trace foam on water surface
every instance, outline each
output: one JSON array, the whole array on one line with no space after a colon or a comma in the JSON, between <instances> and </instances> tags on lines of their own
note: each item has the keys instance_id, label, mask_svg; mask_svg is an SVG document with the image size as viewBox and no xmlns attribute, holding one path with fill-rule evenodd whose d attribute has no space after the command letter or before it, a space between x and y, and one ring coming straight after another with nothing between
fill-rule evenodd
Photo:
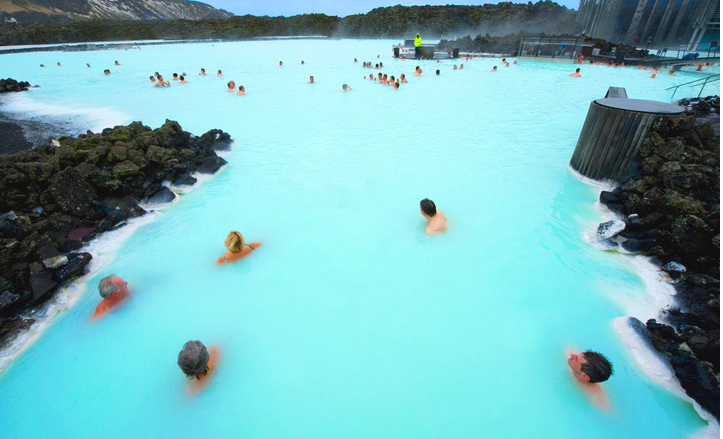
<instances>
[{"instance_id":1,"label":"foam on water surface","mask_svg":"<svg viewBox=\"0 0 723 439\"><path fill-rule=\"evenodd\" d=\"M82 126L95 132L99 132L106 128L131 122L128 114L109 107L102 107L90 108L83 106L76 106L60 105L38 101L32 97L32 93L36 89L31 89L26 92L14 94L4 97L2 110L7 113L14 114L19 117L46 118L59 123L67 123L76 127ZM77 128L78 132L86 133L84 129Z\"/></svg>"},{"instance_id":2,"label":"foam on water surface","mask_svg":"<svg viewBox=\"0 0 723 439\"><path fill-rule=\"evenodd\" d=\"M705 425L690 403L648 377L612 323L620 317L651 314L658 302L648 305L646 281L630 269L630 257L596 249L583 237L602 220L594 205L598 192L566 169L591 100L602 97L609 85L624 86L634 98L668 100L665 88L695 77L691 72L652 81L641 71L583 65L583 78L568 78L574 64L526 62L489 74L497 59L465 61L465 70L452 71L452 62L392 60L391 41L273 41L143 47L132 51L25 53L0 57L7 75L42 85L27 98L75 108L107 108L156 128L169 117L197 136L215 127L229 132L236 141L225 170L181 198L154 221L138 229L87 283L86 291L0 377L0 429L10 437L56 435L124 437L142 430L144 436L347 437L573 437L584 431L588 437L688 437ZM563 353L567 347L599 350L611 358L617 372L604 386L611 400L611 413L598 412L573 382ZM175 362L179 349L190 338L221 346L224 355L211 385L195 399L184 398L185 380ZM92 325L88 319L98 302L97 281L112 272L128 280L133 297L123 307ZM263 246L242 262L220 267L214 266L229 230L240 230L248 242L261 241ZM418 202L429 196L450 219L446 234L426 237ZM379 52L387 74L405 73L410 82L396 91L361 77L381 71L361 68L362 61L376 62ZM188 72L190 84L152 89L148 75ZM238 97L225 91L229 79L246 87L247 96ZM425 71L420 78L411 75L417 64ZM343 82L353 86L351 93L341 93ZM202 66L211 76L196 76ZM305 84L311 74L318 84Z\"/></svg>"}]
</instances>

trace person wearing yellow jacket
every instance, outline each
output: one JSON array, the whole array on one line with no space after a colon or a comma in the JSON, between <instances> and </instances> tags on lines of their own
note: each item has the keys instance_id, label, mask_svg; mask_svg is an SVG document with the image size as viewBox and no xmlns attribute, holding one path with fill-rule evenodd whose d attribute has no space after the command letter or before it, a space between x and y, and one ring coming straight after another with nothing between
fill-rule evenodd
<instances>
[{"instance_id":1,"label":"person wearing yellow jacket","mask_svg":"<svg viewBox=\"0 0 723 439\"><path fill-rule=\"evenodd\" d=\"M420 57L419 50L420 45L421 47L422 41L421 37L419 33L418 32L414 41L415 51L415 58L419 58Z\"/></svg>"}]
</instances>

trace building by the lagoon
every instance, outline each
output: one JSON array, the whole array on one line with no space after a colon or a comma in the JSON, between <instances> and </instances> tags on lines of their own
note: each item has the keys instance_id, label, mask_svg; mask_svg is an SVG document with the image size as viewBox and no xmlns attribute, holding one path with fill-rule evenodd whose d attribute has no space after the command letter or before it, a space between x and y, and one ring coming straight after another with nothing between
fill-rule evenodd
<instances>
[{"instance_id":1,"label":"building by the lagoon","mask_svg":"<svg viewBox=\"0 0 723 439\"><path fill-rule=\"evenodd\" d=\"M684 45L686 50L707 50L712 47L716 49L720 40L720 0L581 0L577 18L587 36L633 45L639 47L667 47L671 49Z\"/></svg>"}]
</instances>

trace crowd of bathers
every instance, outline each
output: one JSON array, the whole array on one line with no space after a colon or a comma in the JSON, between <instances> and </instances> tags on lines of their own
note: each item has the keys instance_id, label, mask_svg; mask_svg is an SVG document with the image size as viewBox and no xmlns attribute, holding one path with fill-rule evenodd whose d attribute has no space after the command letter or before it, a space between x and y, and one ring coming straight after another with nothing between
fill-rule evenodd
<instances>
[{"instance_id":1,"label":"crowd of bathers","mask_svg":"<svg viewBox=\"0 0 723 439\"><path fill-rule=\"evenodd\" d=\"M177 363L185 375L192 379L188 392L195 393L205 386L216 367L220 357L220 349L215 345L209 349L199 340L192 340L185 343L177 358ZM581 353L569 352L568 363L576 380L586 385L585 389L590 393L594 401L604 394L597 384L608 379L613 372L611 363L602 354L592 351L586 351ZM102 299L91 318L97 319L126 302L130 295L127 282L115 275L109 275L102 279L98 286ZM246 243L242 234L237 231L231 231L224 242L227 251L215 262L220 265L234 262L243 259L261 246L261 242ZM420 210L427 223L425 230L430 235L447 231L447 218L436 206L434 202L426 198L420 202ZM362 63L363 68L377 71L364 76L365 80L372 81L398 89L400 85L409 82L403 72L397 76L381 72L385 67L383 62L374 63L367 61ZM188 84L186 72L173 73L170 81L166 80L158 71L148 78L154 87L171 87L171 81L181 84ZM230 80L227 84L227 92L241 96L245 96L245 87ZM461 59L469 61L482 55L462 55ZM422 76L422 70L420 66L415 66L414 76ZM452 70L464 70L464 64L454 64ZM499 64L510 68L510 63L504 57ZM342 84L342 91L347 92L353 89L347 84ZM224 72L218 68L216 76L220 78L224 77ZM581 77L579 68L569 76ZM207 76L205 68L201 68L198 76ZM314 76L309 76L308 84L316 84ZM576 63L582 64L584 57L577 57ZM111 75L110 69L104 69L104 75ZM490 72L497 72L496 64ZM440 69L436 69L435 74L440 76ZM279 67L284 67L283 61L279 61ZM606 64L612 67L618 67L614 64ZM708 66L700 65L699 70ZM354 58L354 63L358 63L358 59ZM657 69L652 72L654 78ZM117 60L114 65L121 65ZM306 64L302 59L301 64ZM514 59L513 64L518 64Z\"/></svg>"}]
</instances>

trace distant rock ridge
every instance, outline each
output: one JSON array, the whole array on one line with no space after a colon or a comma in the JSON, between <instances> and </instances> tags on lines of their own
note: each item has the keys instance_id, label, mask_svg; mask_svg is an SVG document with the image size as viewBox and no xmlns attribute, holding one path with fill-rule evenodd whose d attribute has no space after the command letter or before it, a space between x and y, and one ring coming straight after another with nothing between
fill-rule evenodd
<instances>
[{"instance_id":1,"label":"distant rock ridge","mask_svg":"<svg viewBox=\"0 0 723 439\"><path fill-rule=\"evenodd\" d=\"M60 21L80 19L144 20L155 19L188 19L192 20L214 18L227 18L234 15L201 2L185 0L7 0L0 3L0 16L6 23L37 21Z\"/></svg>"},{"instance_id":2,"label":"distant rock ridge","mask_svg":"<svg viewBox=\"0 0 723 439\"><path fill-rule=\"evenodd\" d=\"M80 251L84 244L105 232L118 228L131 219L144 215L146 211L139 205L140 200L150 205L170 203L177 195L161 183L167 180L177 185L193 184L196 180L191 173L213 174L226 163L215 151L230 149L231 137L220 130L211 130L198 138L184 131L177 122L167 120L160 128L153 130L139 122L73 137L63 137L49 145L40 145L31 150L0 156L0 348L15 334L33 323L21 315L24 310L44 303L58 290L85 272L85 268L92 258L91 254Z\"/></svg>"}]
</instances>

